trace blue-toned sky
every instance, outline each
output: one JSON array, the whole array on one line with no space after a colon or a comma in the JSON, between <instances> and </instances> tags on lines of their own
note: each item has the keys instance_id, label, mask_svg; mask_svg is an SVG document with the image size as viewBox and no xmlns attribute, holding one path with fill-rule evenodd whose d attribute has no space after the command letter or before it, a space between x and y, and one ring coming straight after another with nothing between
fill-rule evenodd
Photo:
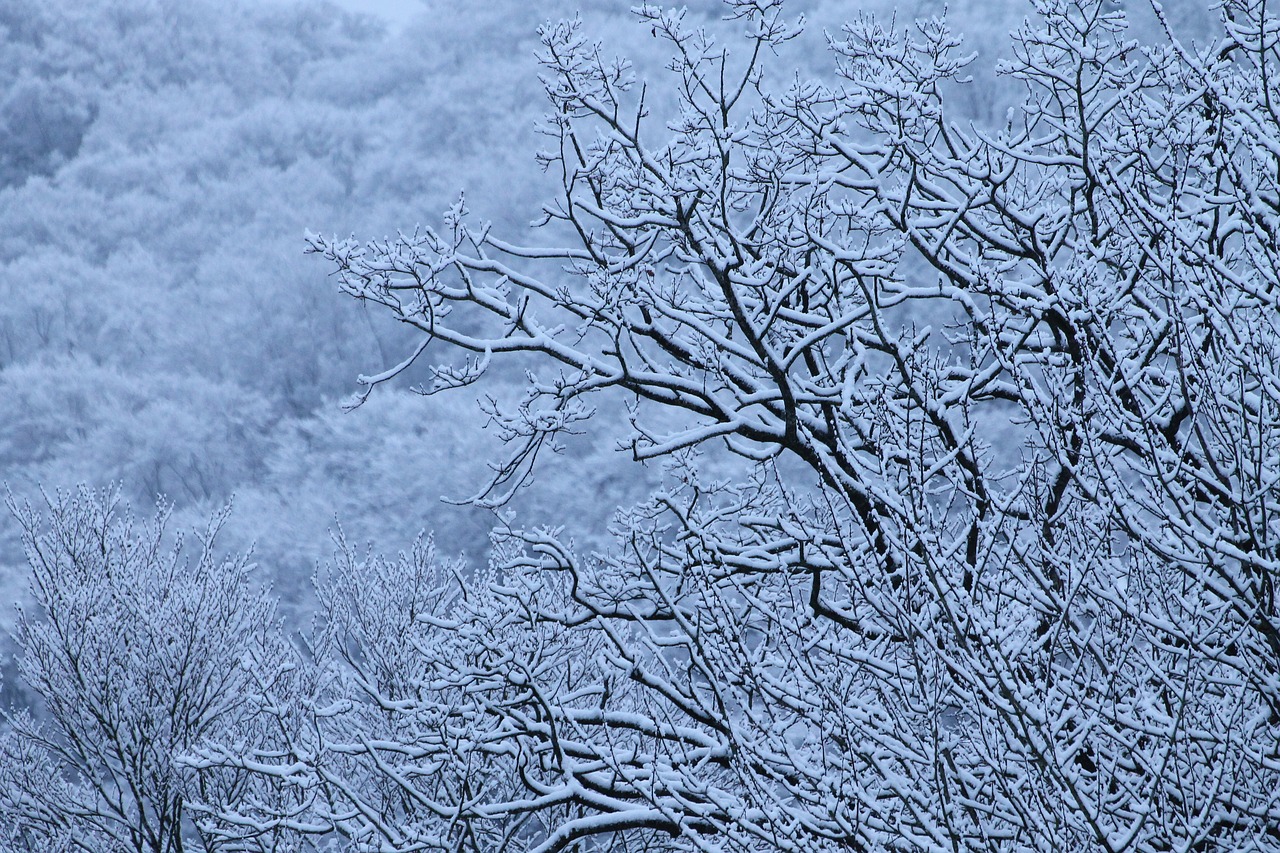
<instances>
[{"instance_id":1,"label":"blue-toned sky","mask_svg":"<svg viewBox=\"0 0 1280 853\"><path fill-rule=\"evenodd\" d=\"M424 4L422 0L334 0L338 5L349 10L359 12L376 15L388 21L394 28L398 28L422 10ZM469 4L453 0L453 4L459 8L464 8Z\"/></svg>"}]
</instances>

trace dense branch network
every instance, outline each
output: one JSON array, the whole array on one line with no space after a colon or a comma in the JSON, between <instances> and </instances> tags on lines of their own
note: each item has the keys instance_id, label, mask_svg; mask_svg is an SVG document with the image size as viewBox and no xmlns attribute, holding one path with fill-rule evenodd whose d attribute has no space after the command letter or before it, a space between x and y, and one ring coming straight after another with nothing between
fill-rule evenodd
<instances>
[{"instance_id":1,"label":"dense branch network","mask_svg":"<svg viewBox=\"0 0 1280 853\"><path fill-rule=\"evenodd\" d=\"M251 850L331 832L366 850L1045 850L1149 851L1270 848L1280 839L1280 616L1276 601L1280 458L1280 185L1280 114L1275 110L1276 23L1263 5L1227 0L1220 35L1207 46L1138 44L1105 2L1039 0L1000 70L1025 93L1000 127L961 121L949 105L974 60L942 19L900 30L863 17L829 39L837 75L771 89L764 69L801 34L777 0L729 0L726 17L744 34L729 47L679 13L643 4L639 21L672 48L670 100L657 97L569 21L542 31L550 149L540 159L560 183L543 225L565 248L515 246L473 222L461 200L436 228L368 244L310 236L309 247L335 266L342 289L422 333L403 363L363 380L366 393L443 348L428 393L484 384L499 363L534 364L523 398L486 404L509 449L475 502L502 507L561 436L596 424L594 400L621 395L631 416L622 444L637 461L664 460L663 489L615 517L611 550L583 555L552 530L499 530L490 566L475 570L440 561L427 541L399 559L357 558L346 545L318 588L324 617L303 659L253 668L261 697L254 742L202 741L180 759L194 777L235 781L195 804L209 844Z\"/></svg>"}]
</instances>

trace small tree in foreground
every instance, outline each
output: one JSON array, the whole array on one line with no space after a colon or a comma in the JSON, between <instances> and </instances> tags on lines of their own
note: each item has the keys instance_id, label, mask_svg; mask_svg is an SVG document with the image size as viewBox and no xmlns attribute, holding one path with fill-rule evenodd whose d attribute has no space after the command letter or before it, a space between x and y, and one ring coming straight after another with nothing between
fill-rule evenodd
<instances>
[{"instance_id":1,"label":"small tree in foreground","mask_svg":"<svg viewBox=\"0 0 1280 853\"><path fill-rule=\"evenodd\" d=\"M524 248L499 239L455 206L442 227L367 245L311 237L311 248L335 264L343 290L423 332L411 359L365 383L389 380L434 344L461 358L434 368L434 392L481 383L490 364L514 354L539 360L523 398L491 409L512 450L477 501L500 505L563 432L590 427L593 395L627 394L633 418L620 443L638 460L666 459L666 488L617 518L612 552L579 555L546 530L508 533L491 577L450 578L411 609L388 591L387 606L331 595L331 623L343 626L348 675L272 773L291 780L306 765L330 800L323 818L367 850L1238 850L1280 848L1280 271L1280 23L1261 2L1225 0L1221 33L1209 44L1136 44L1122 14L1095 0L1039 0L999 69L1026 90L998 129L954 121L947 104L971 60L943 20L899 30L860 18L830 40L839 78L770 88L762 67L797 34L777 0L728 0L744 40L727 48L674 12L642 5L641 22L672 45L676 116L665 126L649 121L649 91L568 22L542 32L551 147L542 160L561 180L561 197L544 211L563 248ZM746 462L736 483L706 478L698 460L727 448ZM406 579L426 572L420 552L397 564Z\"/></svg>"},{"instance_id":2,"label":"small tree in foreground","mask_svg":"<svg viewBox=\"0 0 1280 853\"><path fill-rule=\"evenodd\" d=\"M10 730L0 737L0 850L29 853L62 850L180 853L189 842L207 850L214 838L196 827L189 804L207 799L239 799L249 791L245 778L225 771L198 774L175 761L209 738L242 740L252 732L259 692L251 670L274 650L274 607L253 582L247 557L217 557L213 541L226 513L214 517L193 559L185 553L181 537L165 537L169 509L162 507L151 522L141 526L109 496L83 489L48 500L48 523L28 504L8 503L21 528L31 575L32 610L20 612L15 636L19 675L39 701L38 720L26 711L6 714Z\"/></svg>"}]
</instances>

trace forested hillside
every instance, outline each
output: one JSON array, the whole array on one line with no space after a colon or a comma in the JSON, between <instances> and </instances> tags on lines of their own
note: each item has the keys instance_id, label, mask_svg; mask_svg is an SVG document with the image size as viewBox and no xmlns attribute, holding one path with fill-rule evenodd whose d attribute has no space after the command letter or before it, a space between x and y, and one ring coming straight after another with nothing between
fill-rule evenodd
<instances>
[{"instance_id":1,"label":"forested hillside","mask_svg":"<svg viewBox=\"0 0 1280 853\"><path fill-rule=\"evenodd\" d=\"M375 373L397 360L406 338L394 325L339 298L325 268L302 254L304 232L388 234L433 220L465 190L468 203L508 235L533 222L551 189L532 155L541 144L534 125L544 110L535 64L538 25L581 6L594 33L650 71L660 70L668 51L630 19L625 4L495 2L463 10L447 3L424 4L417 20L398 32L323 4L277 5L141 0L14 0L0 7L5 49L0 56L0 344L0 472L15 494L113 482L133 505L145 507L164 494L187 524L234 497L238 507L224 536L242 546L255 541L258 560L284 593L305 595L310 571L332 549L326 531L340 518L351 536L394 550L431 528L445 551L484 552L491 514L439 504L439 496L465 497L482 480L486 418L469 399L409 400L412 378L354 413L342 412L359 372ZM563 460L565 482L601 484L563 492L550 482L542 493L601 512L644 491L627 489L600 502L592 490L619 487L624 476L604 440L590 465ZM0 588L19 596L23 568L11 518L0 518ZM842 2L798 4L818 21L840 20ZM811 31L810 74L826 68L820 27ZM693 11L710 21L719 16L718 4L705 2ZM983 30L976 42L999 41L1000 32ZM932 7L899 9L904 18Z\"/></svg>"},{"instance_id":2,"label":"forested hillside","mask_svg":"<svg viewBox=\"0 0 1280 853\"><path fill-rule=\"evenodd\" d=\"M544 110L534 62L538 24L571 11L573 4L496 2L464 10L426 2L417 21L392 36L376 21L313 2L299 6L141 0L13 0L0 8L0 308L0 471L17 495L86 483L116 484L133 504L146 507L160 494L177 504L180 518L197 519L235 495L238 506L226 536L255 547L266 572L292 585L330 552L326 531L337 516L354 536L395 549L430 527L446 551L485 549L490 515L438 504L438 495L466 496L482 475L485 416L467 399L403 400L412 378L351 415L341 413L359 372L375 373L395 361L406 337L394 325L337 297L323 266L302 256L303 232L387 234L432 220L465 190L469 204L509 235L534 220L550 189L531 155L540 145L534 124ZM624 4L597 2L582 7L593 33L652 72L666 59L666 48L630 21ZM972 32L970 44L993 55L1023 11L1012 2L951 5L952 17ZM0 584L14 596L22 570L12 523L0 518ZM824 0L795 6L826 27L868 7ZM963 107L979 116L997 104L996 85L965 91ZM810 30L805 74L826 69L821 25ZM566 480L622 478L599 459ZM1200 28L1206 11L1188 2L1174 9ZM895 8L902 20L937 9L924 2ZM712 21L720 11L709 1L693 10ZM976 71L994 80L990 61Z\"/></svg>"},{"instance_id":3,"label":"forested hillside","mask_svg":"<svg viewBox=\"0 0 1280 853\"><path fill-rule=\"evenodd\" d=\"M403 548L422 528L438 528L442 548L484 550L491 517L438 504L441 493L464 497L476 477L483 415L462 400L426 407L403 387L348 415L341 410L359 372L377 372L402 348L394 326L338 298L323 266L302 255L305 228L385 234L435 216L464 190L508 231L536 217L540 195L533 124L541 111L533 68L537 26L549 12L518 2L484 4L466 13L440 9L397 34L326 5L122 0L47 2L13 0L0 10L0 378L0 471L14 493L114 482L134 505L146 507L162 494L191 520L237 496L228 538L256 545L265 573L304 587L315 562L332 550L326 532L338 516L352 535ZM10 601L24 582L12 519L0 519L3 598Z\"/></svg>"}]
</instances>

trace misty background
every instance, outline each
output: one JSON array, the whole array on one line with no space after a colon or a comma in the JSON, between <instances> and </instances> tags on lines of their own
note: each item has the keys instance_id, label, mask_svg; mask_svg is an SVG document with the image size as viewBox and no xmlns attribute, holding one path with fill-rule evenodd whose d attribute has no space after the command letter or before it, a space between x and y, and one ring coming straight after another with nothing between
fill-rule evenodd
<instances>
[{"instance_id":1,"label":"misty background","mask_svg":"<svg viewBox=\"0 0 1280 853\"><path fill-rule=\"evenodd\" d=\"M174 528L191 528L234 499L222 547L253 550L259 573L297 614L308 606L311 574L334 549L329 533L340 523L348 539L388 553L407 548L422 531L433 531L441 552L483 561L494 514L439 501L474 494L498 445L471 390L424 399L406 383L377 389L362 408L345 410L359 373L376 373L404 358L414 337L338 294L325 262L303 255L305 230L369 239L431 223L465 190L468 208L514 241L548 239L527 229L555 188L534 162L543 103L536 60L539 24L580 11L591 34L634 61L640 75L661 75L667 46L631 21L626 0L264 4L206 0L1 0L0 67L0 477L19 500L81 484L116 488L145 516L160 495L176 506ZM617 436L585 437L539 469L536 481L511 508L522 524L565 524L581 542L604 536L613 508L643 497L651 482L613 446ZM999 121L991 105L1004 102L994 57L1025 13L1020 0L960 0L949 14L980 58L962 102L975 122ZM820 74L828 67L823 32L866 10L896 15L899 27L943 4L814 0L790 5L811 22L805 39L772 65L780 73ZM0 512L0 643L6 661L14 608L25 596L25 563L13 518ZM1207 4L1181 0L1170 12L1190 38L1208 23ZM717 18L719 4L698 1L689 14Z\"/></svg>"}]
</instances>

